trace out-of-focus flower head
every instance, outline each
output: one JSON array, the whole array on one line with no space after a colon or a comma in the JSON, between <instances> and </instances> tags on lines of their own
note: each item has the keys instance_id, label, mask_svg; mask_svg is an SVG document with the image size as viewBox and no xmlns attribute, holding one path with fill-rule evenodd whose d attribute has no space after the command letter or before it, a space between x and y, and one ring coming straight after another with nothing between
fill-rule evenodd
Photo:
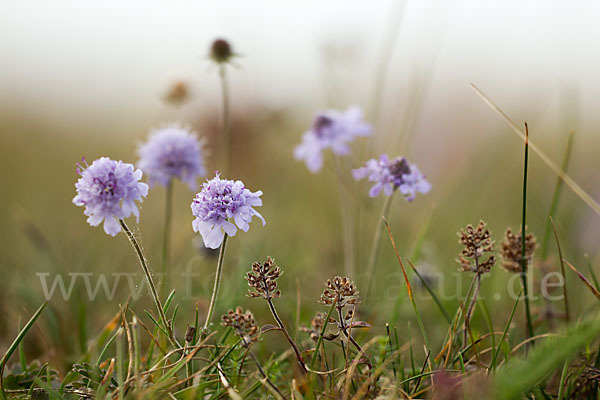
<instances>
[{"instance_id":1,"label":"out-of-focus flower head","mask_svg":"<svg viewBox=\"0 0 600 400\"><path fill-rule=\"evenodd\" d=\"M140 181L142 177L142 170L134 168L132 164L116 161L106 157L101 157L88 166L84 158L77 168L80 177L75 185L77 193L72 202L78 206L85 206L84 214L88 217L87 222L92 226L97 226L104 221L104 231L113 237L122 230L118 220L129 217L132 213L139 221L139 211L135 201L141 202L148 192L148 185Z\"/></svg>"},{"instance_id":2,"label":"out-of-focus flower head","mask_svg":"<svg viewBox=\"0 0 600 400\"><path fill-rule=\"evenodd\" d=\"M194 231L201 234L206 247L215 249L220 246L226 233L230 236L234 236L238 228L246 232L253 217L256 216L262 220L264 226L266 221L254 208L262 205L261 195L262 191L252 192L245 187L243 182L221 179L218 172L214 178L204 183L201 190L195 197L191 205L192 211L195 218L192 223Z\"/></svg>"},{"instance_id":3,"label":"out-of-focus flower head","mask_svg":"<svg viewBox=\"0 0 600 400\"><path fill-rule=\"evenodd\" d=\"M522 229L520 229L518 233L514 234L509 226L505 233L504 239L502 242L500 251L502 259L502 265L507 271L515 273L522 272ZM525 245L525 256L528 265L530 263L534 252L537 246L537 241L534 235L530 233L528 233L526 228Z\"/></svg>"},{"instance_id":4,"label":"out-of-focus flower head","mask_svg":"<svg viewBox=\"0 0 600 400\"><path fill-rule=\"evenodd\" d=\"M139 160L137 166L149 175L149 182L151 186L158 184L166 187L173 178L177 178L188 184L191 190L196 189L196 181L198 177L202 177L206 175L202 150L202 142L193 131L178 124L167 124L151 132L149 139L138 147Z\"/></svg>"},{"instance_id":5,"label":"out-of-focus flower head","mask_svg":"<svg viewBox=\"0 0 600 400\"><path fill-rule=\"evenodd\" d=\"M368 181L376 183L370 189L369 194L372 198L377 196L383 191L386 196L390 196L396 189L403 194L406 200L411 201L415 199L417 191L424 194L429 192L431 188L431 184L427 181L416 165L411 163L403 157L398 157L390 160L386 154L382 154L378 159L371 159L367 161L363 167L353 170L352 174L355 180L368 178Z\"/></svg>"},{"instance_id":6,"label":"out-of-focus flower head","mask_svg":"<svg viewBox=\"0 0 600 400\"><path fill-rule=\"evenodd\" d=\"M186 82L179 80L180 81L173 82L163 97L164 101L175 106L179 106L183 104L190 96L190 91Z\"/></svg>"},{"instance_id":7,"label":"out-of-focus flower head","mask_svg":"<svg viewBox=\"0 0 600 400\"><path fill-rule=\"evenodd\" d=\"M323 151L330 149L334 154L342 156L348 155L350 151L349 143L359 136L369 136L372 132L372 127L364 121L361 108L354 106L343 112L335 110L331 110L319 113L315 118L311 129L307 131L303 134L302 141L294 150L294 155L297 160L304 161L307 167L311 172L316 173L322 168L323 162Z\"/></svg>"},{"instance_id":8,"label":"out-of-focus flower head","mask_svg":"<svg viewBox=\"0 0 600 400\"><path fill-rule=\"evenodd\" d=\"M211 45L209 56L216 64L224 64L230 62L235 55L229 42L222 38L216 38Z\"/></svg>"}]
</instances>

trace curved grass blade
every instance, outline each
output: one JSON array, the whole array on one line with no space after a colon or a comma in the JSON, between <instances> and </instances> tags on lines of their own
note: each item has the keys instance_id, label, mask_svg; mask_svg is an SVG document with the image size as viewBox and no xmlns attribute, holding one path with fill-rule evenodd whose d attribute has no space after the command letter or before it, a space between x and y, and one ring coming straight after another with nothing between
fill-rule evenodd
<instances>
[{"instance_id":1,"label":"curved grass blade","mask_svg":"<svg viewBox=\"0 0 600 400\"><path fill-rule=\"evenodd\" d=\"M533 143L529 140L529 146L548 166L555 173L567 184L575 194L579 197L595 212L600 215L600 204L597 202L570 177L565 173L541 150ZM510 126L512 130L520 136L522 140L526 141L526 136L524 132L520 130L513 121L475 85L472 82L470 85L475 91L484 101L489 106Z\"/></svg>"},{"instance_id":2,"label":"curved grass blade","mask_svg":"<svg viewBox=\"0 0 600 400\"><path fill-rule=\"evenodd\" d=\"M4 384L3 379L5 366L12 355L17 349L20 343L21 343L25 336L32 327L45 308L49 302L44 302L33 315L27 323L19 333L6 352L0 360L0 395L2 399L6 399L6 395L4 389Z\"/></svg>"},{"instance_id":3,"label":"curved grass blade","mask_svg":"<svg viewBox=\"0 0 600 400\"><path fill-rule=\"evenodd\" d=\"M544 340L538 340L538 344L530 350L527 359L519 358L513 358L501 369L499 369L492 386L492 399L500 400L522 398L523 395L536 388L537 384L563 365L563 363L572 359L576 356L580 349L586 346L600 335L600 318L596 315L595 317L582 322L575 328L571 328L568 333L560 336L551 336Z\"/></svg>"}]
</instances>

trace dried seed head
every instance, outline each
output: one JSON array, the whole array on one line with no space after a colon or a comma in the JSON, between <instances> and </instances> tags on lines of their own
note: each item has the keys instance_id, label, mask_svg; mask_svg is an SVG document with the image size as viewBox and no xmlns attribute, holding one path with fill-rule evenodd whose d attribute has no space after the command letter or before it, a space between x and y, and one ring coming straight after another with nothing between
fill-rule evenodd
<instances>
[{"instance_id":1,"label":"dried seed head","mask_svg":"<svg viewBox=\"0 0 600 400\"><path fill-rule=\"evenodd\" d=\"M341 309L348 304L357 304L360 302L358 298L358 292L349 278L336 276L333 280L327 280L326 287L321 296L321 302L326 305L330 305L336 302L336 308Z\"/></svg>"},{"instance_id":2,"label":"dried seed head","mask_svg":"<svg viewBox=\"0 0 600 400\"><path fill-rule=\"evenodd\" d=\"M262 297L265 299L278 298L282 294L278 288L276 280L280 277L282 273L281 269L277 266L272 258L268 257L265 263L254 262L251 271L248 272L245 278L248 282L249 286L255 290L249 289L248 297Z\"/></svg>"},{"instance_id":3,"label":"dried seed head","mask_svg":"<svg viewBox=\"0 0 600 400\"><path fill-rule=\"evenodd\" d=\"M217 39L212 42L210 52L210 56L212 60L218 64L228 63L234 55L231 46L227 40L221 39Z\"/></svg>"},{"instance_id":4,"label":"dried seed head","mask_svg":"<svg viewBox=\"0 0 600 400\"><path fill-rule=\"evenodd\" d=\"M192 343L193 340L195 335L196 328L193 326L188 325L185 336L185 339L186 343Z\"/></svg>"},{"instance_id":5,"label":"dried seed head","mask_svg":"<svg viewBox=\"0 0 600 400\"><path fill-rule=\"evenodd\" d=\"M465 229L458 232L459 242L463 248L456 261L461 265L463 271L480 272L489 272L495 263L495 257L491 254L487 259L483 260L484 254L493 252L493 242L491 239L491 234L484 221L480 221L476 228L469 224Z\"/></svg>"},{"instance_id":6,"label":"dried seed head","mask_svg":"<svg viewBox=\"0 0 600 400\"><path fill-rule=\"evenodd\" d=\"M241 307L238 307L234 310L229 310L228 313L222 316L222 325L232 327L236 335L242 338L242 343L244 347L248 347L253 342L259 341L258 340L260 332L252 313L248 310L244 312Z\"/></svg>"},{"instance_id":7,"label":"dried seed head","mask_svg":"<svg viewBox=\"0 0 600 400\"><path fill-rule=\"evenodd\" d=\"M522 272L521 259L522 261L522 230L519 230L518 234L514 234L510 228L507 228L501 247L502 266L508 271L514 273ZM525 237L525 254L528 265L531 260L534 252L537 246L537 239L529 232Z\"/></svg>"},{"instance_id":8,"label":"dried seed head","mask_svg":"<svg viewBox=\"0 0 600 400\"><path fill-rule=\"evenodd\" d=\"M326 314L321 312L317 312L314 317L311 321L311 325L310 328L303 325L298 329L309 334L311 339L316 342L320 335L326 318ZM335 322L334 318L330 318L330 322Z\"/></svg>"}]
</instances>

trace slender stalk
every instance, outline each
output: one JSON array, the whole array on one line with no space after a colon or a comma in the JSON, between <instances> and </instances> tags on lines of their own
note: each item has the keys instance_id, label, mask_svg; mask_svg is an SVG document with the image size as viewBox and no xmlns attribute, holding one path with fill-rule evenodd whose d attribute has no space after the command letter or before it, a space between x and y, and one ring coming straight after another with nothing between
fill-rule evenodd
<instances>
[{"instance_id":1,"label":"slender stalk","mask_svg":"<svg viewBox=\"0 0 600 400\"><path fill-rule=\"evenodd\" d=\"M401 256L399 255L395 241L393 237L391 229L386 219L383 219L392 245L393 250L396 256L402 271L406 286L408 295L412 306L416 316L419 328L421 332L427 350L432 349L429 345L427 334L419 311L414 297L412 292L412 288L405 269Z\"/></svg>"},{"instance_id":2,"label":"slender stalk","mask_svg":"<svg viewBox=\"0 0 600 400\"><path fill-rule=\"evenodd\" d=\"M464 328L464 332L463 336L464 346L468 346L467 345L468 332L470 331L470 322L474 308L476 302L479 295L481 279L481 273L478 269L475 276L475 288L466 313L465 314Z\"/></svg>"},{"instance_id":3,"label":"slender stalk","mask_svg":"<svg viewBox=\"0 0 600 400\"><path fill-rule=\"evenodd\" d=\"M384 219L388 219L387 218L391 205L394 192L393 191L392 195L386 197L380 217L378 221L374 236L366 272L366 278L364 288L364 298L366 299L370 288L370 284L375 268L377 261L381 239L381 234L383 230L384 223Z\"/></svg>"},{"instance_id":4,"label":"slender stalk","mask_svg":"<svg viewBox=\"0 0 600 400\"><path fill-rule=\"evenodd\" d=\"M269 378L263 369L260 363L257 358L251 350L248 350L248 353L251 357L255 363L260 373L269 385L284 399L286 399L286 398L280 390Z\"/></svg>"},{"instance_id":5,"label":"slender stalk","mask_svg":"<svg viewBox=\"0 0 600 400\"><path fill-rule=\"evenodd\" d=\"M317 354L319 353L319 350L323 342L323 339L328 323L332 313L337 303L337 297L330 307L328 311L327 315L325 319L318 339L313 354L310 365L312 369L317 358Z\"/></svg>"},{"instance_id":6,"label":"slender stalk","mask_svg":"<svg viewBox=\"0 0 600 400\"><path fill-rule=\"evenodd\" d=\"M229 236L225 233L220 249L219 256L217 261L217 265L214 284L210 302L203 330L204 334L207 331L211 321L217 299L221 281L223 264L227 241Z\"/></svg>"},{"instance_id":7,"label":"slender stalk","mask_svg":"<svg viewBox=\"0 0 600 400\"><path fill-rule=\"evenodd\" d=\"M162 269L161 271L166 280L167 273L168 269L169 257L170 237L172 214L172 205L173 189L172 180L170 180L166 187L165 215L164 226L163 240L162 255L162 264L161 262ZM166 285L162 285L160 286L166 287Z\"/></svg>"},{"instance_id":8,"label":"slender stalk","mask_svg":"<svg viewBox=\"0 0 600 400\"><path fill-rule=\"evenodd\" d=\"M337 157L333 155L334 168L336 175L338 187L341 210L342 210L342 235L345 259L344 260L346 276L353 276L354 272L354 227L352 217L351 206L349 203L353 197L350 192L350 190L345 184L344 179L345 175L341 164L341 160Z\"/></svg>"},{"instance_id":9,"label":"slender stalk","mask_svg":"<svg viewBox=\"0 0 600 400\"><path fill-rule=\"evenodd\" d=\"M121 327L117 332L117 348L116 352L117 368L117 376L118 388L119 394L118 399L123 400L124 398L125 365L124 356L124 328Z\"/></svg>"},{"instance_id":10,"label":"slender stalk","mask_svg":"<svg viewBox=\"0 0 600 400\"><path fill-rule=\"evenodd\" d=\"M267 301L269 305L270 310L280 329L293 349L295 353L298 363L300 366L302 371L306 374L307 370L303 358L297 346L289 334L282 321L279 317L273 303L271 298L268 298Z\"/></svg>"},{"instance_id":11,"label":"slender stalk","mask_svg":"<svg viewBox=\"0 0 600 400\"><path fill-rule=\"evenodd\" d=\"M551 223L557 245L559 255L561 270L563 277L564 282L563 289L563 296L564 300L565 314L567 322L571 320L570 316L570 312L568 300L568 296L565 271L564 262L557 231L552 217L548 216Z\"/></svg>"},{"instance_id":12,"label":"slender stalk","mask_svg":"<svg viewBox=\"0 0 600 400\"><path fill-rule=\"evenodd\" d=\"M525 308L527 323L527 338L533 337L534 334L528 294L527 277L527 266L528 260L526 256L526 222L527 188L528 163L529 143L529 135L527 122L525 124L526 137L525 144L523 180L523 191L521 236L522 242L522 255L521 262L522 274L521 274L523 290L525 301Z\"/></svg>"},{"instance_id":13,"label":"slender stalk","mask_svg":"<svg viewBox=\"0 0 600 400\"><path fill-rule=\"evenodd\" d=\"M146 260L140 247L135 237L122 218L119 221L122 227L134 249L138 257L139 261L148 283L152 297L155 303L161 321L168 335L168 339L175 348L179 348L176 338L174 336L163 309L158 293Z\"/></svg>"},{"instance_id":14,"label":"slender stalk","mask_svg":"<svg viewBox=\"0 0 600 400\"><path fill-rule=\"evenodd\" d=\"M232 147L231 132L230 109L230 102L228 84L225 64L221 64L219 67L219 72L222 95L222 129L223 151L224 155L223 159L225 163L224 169L225 175L228 175L231 169L231 159Z\"/></svg>"},{"instance_id":15,"label":"slender stalk","mask_svg":"<svg viewBox=\"0 0 600 400\"><path fill-rule=\"evenodd\" d=\"M367 357L362 348L356 341L351 334L347 332L348 327L346 326L345 321L343 317L342 310L341 308L337 307L338 311L338 317L341 331L346 337L351 344L356 348L358 352L363 354L367 364L370 370L372 368L372 364ZM349 345L348 348L349 353Z\"/></svg>"},{"instance_id":16,"label":"slender stalk","mask_svg":"<svg viewBox=\"0 0 600 400\"><path fill-rule=\"evenodd\" d=\"M549 212L549 217L554 218L558 207L563 184L561 177L558 177L556 182ZM573 145L574 135L574 131L570 131L569 134L560 170L564 173L566 173L568 168ZM545 230L540 251L540 256L542 260L546 260L548 254L549 242L552 231L552 224L549 219L546 224Z\"/></svg>"}]
</instances>

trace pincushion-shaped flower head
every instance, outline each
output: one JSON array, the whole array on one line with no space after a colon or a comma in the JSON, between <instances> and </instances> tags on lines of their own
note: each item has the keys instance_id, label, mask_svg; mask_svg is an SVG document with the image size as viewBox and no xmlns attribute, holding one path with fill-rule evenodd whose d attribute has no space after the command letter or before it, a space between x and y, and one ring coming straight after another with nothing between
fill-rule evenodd
<instances>
[{"instance_id":1,"label":"pincushion-shaped flower head","mask_svg":"<svg viewBox=\"0 0 600 400\"><path fill-rule=\"evenodd\" d=\"M147 141L139 146L138 150L139 158L138 167L148 174L150 185L158 184L166 187L173 178L177 178L189 185L192 190L196 187L196 178L206 176L202 151L202 143L192 131L176 124L170 124L153 131Z\"/></svg>"},{"instance_id":2,"label":"pincushion-shaped flower head","mask_svg":"<svg viewBox=\"0 0 600 400\"><path fill-rule=\"evenodd\" d=\"M350 151L349 143L353 141L355 137L371 135L372 127L362 120L362 111L358 106L348 108L344 113L336 110L331 110L319 113L315 118L311 129L304 133L301 144L296 147L294 151L295 159L304 161L307 167L311 172L316 173L322 168L323 162L323 150L330 149L334 154L342 156L348 155Z\"/></svg>"},{"instance_id":3,"label":"pincushion-shaped flower head","mask_svg":"<svg viewBox=\"0 0 600 400\"><path fill-rule=\"evenodd\" d=\"M101 157L88 166L78 165L77 171L81 175L75 185L77 194L73 199L73 203L78 206L85 206L84 214L88 217L87 222L92 226L97 226L104 221L104 231L109 235L114 236L121 231L119 220L126 218L133 214L139 221L139 211L135 202L141 202L148 192L148 185L140 181L142 177L142 170L134 168L132 164L116 161L106 157Z\"/></svg>"},{"instance_id":4,"label":"pincushion-shaped flower head","mask_svg":"<svg viewBox=\"0 0 600 400\"><path fill-rule=\"evenodd\" d=\"M372 198L377 196L383 191L386 196L390 196L396 189L405 196L406 200L411 201L415 199L417 191L424 194L429 192L431 188L431 184L427 181L416 165L409 162L404 157L400 157L390 160L387 155L383 154L377 159L371 159L365 163L363 167L353 170L352 174L355 180L367 178L371 182L375 183L370 189L369 194Z\"/></svg>"},{"instance_id":5,"label":"pincushion-shaped flower head","mask_svg":"<svg viewBox=\"0 0 600 400\"><path fill-rule=\"evenodd\" d=\"M238 228L246 232L253 217L256 216L262 220L264 226L266 221L253 207L261 206L263 202L260 198L262 191L252 192L245 187L243 182L223 179L222 180L218 172L214 178L204 183L201 190L195 197L191 205L192 214L196 217L192 223L194 231L200 233L206 247L216 249L222 244L225 232L230 236L234 236Z\"/></svg>"}]
</instances>

